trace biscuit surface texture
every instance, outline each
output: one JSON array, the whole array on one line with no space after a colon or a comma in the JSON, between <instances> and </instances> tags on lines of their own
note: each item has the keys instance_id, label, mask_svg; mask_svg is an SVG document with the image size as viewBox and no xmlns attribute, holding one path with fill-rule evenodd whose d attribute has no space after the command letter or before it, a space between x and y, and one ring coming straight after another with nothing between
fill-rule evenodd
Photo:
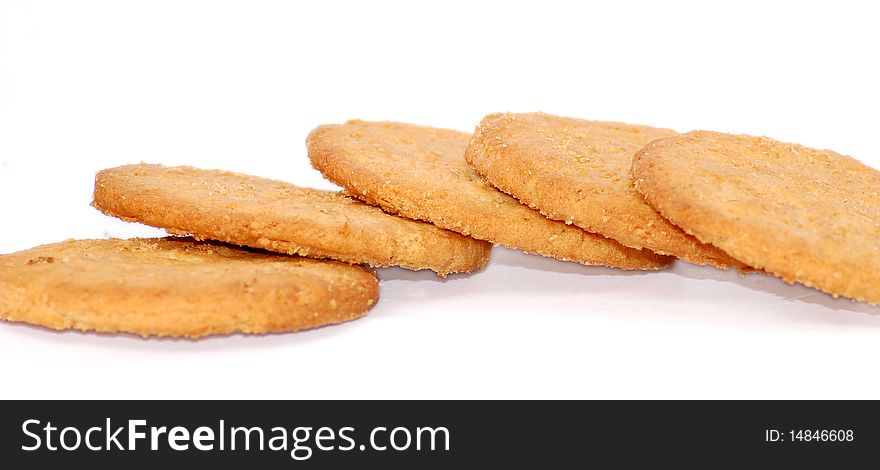
<instances>
[{"instance_id":1,"label":"biscuit surface texture","mask_svg":"<svg viewBox=\"0 0 880 470\"><path fill-rule=\"evenodd\" d=\"M830 293L876 304L880 303L880 172L853 159L828 150L818 150L761 137L697 131L654 142L638 152L632 165L636 186L659 212L700 239L717 246L746 263L776 275L789 282L798 282Z\"/></svg>"},{"instance_id":2,"label":"biscuit surface texture","mask_svg":"<svg viewBox=\"0 0 880 470\"><path fill-rule=\"evenodd\" d=\"M470 136L464 132L391 122L367 122L354 120L341 125L323 125L312 131L307 140L309 155L313 165L332 181L346 188L351 194L371 204L412 219L428 221L438 226L477 238L528 252L589 265L603 265L627 269L658 269L671 262L671 258L658 255L647 250L637 250L625 247L614 241L547 218L487 184L463 158Z\"/></svg>"},{"instance_id":3,"label":"biscuit surface texture","mask_svg":"<svg viewBox=\"0 0 880 470\"><path fill-rule=\"evenodd\" d=\"M486 115L476 130L465 155L468 162L493 185L554 220L560 220L616 240L626 246L646 249L680 258L689 262L723 268L743 266L718 248L704 244L672 224L651 208L633 186L630 171L633 154L651 140L677 135L671 130L611 122L592 121L555 116L543 113L505 114Z\"/></svg>"},{"instance_id":4,"label":"biscuit surface texture","mask_svg":"<svg viewBox=\"0 0 880 470\"><path fill-rule=\"evenodd\" d=\"M186 167L168 167L140 163L104 170L96 175L93 205L108 215L163 228L171 233L317 258L328 258L354 263L365 263L375 267L400 266L411 269L431 269L442 275L454 272L469 272L484 266L489 256L492 245L433 225L394 216L337 192L303 188L288 183L235 173Z\"/></svg>"},{"instance_id":5,"label":"biscuit surface texture","mask_svg":"<svg viewBox=\"0 0 880 470\"><path fill-rule=\"evenodd\" d=\"M347 321L360 316L374 304L378 295L378 283L374 274L360 267L334 261L323 261L264 252L241 250L225 245L173 237L153 239L72 240L0 256L0 319L28 323L58 330L72 329L110 333L123 332L146 336L199 337L218 334L287 332Z\"/></svg>"}]
</instances>

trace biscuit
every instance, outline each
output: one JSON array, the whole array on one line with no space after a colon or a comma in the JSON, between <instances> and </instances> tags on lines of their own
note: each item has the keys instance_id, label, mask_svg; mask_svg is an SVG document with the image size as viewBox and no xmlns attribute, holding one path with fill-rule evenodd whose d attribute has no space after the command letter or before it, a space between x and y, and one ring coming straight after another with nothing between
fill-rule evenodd
<instances>
[{"instance_id":1,"label":"biscuit","mask_svg":"<svg viewBox=\"0 0 880 470\"><path fill-rule=\"evenodd\" d=\"M376 267L399 266L414 270L431 269L444 276L448 273L473 271L487 263L491 248L490 244L427 224L394 216L339 193L298 187L288 183L235 173L186 167L164 167L159 165L139 164L103 170L96 175L93 206L109 215L166 229L170 233L316 258L327 258Z\"/></svg>"},{"instance_id":2,"label":"biscuit","mask_svg":"<svg viewBox=\"0 0 880 470\"><path fill-rule=\"evenodd\" d=\"M632 169L638 189L652 206L674 223L703 241L719 247L739 260L778 276L790 283L797 282L833 294L880 305L880 172L853 159L828 150L818 150L761 137L697 131L655 142L636 153Z\"/></svg>"},{"instance_id":3,"label":"biscuit","mask_svg":"<svg viewBox=\"0 0 880 470\"><path fill-rule=\"evenodd\" d=\"M511 113L487 115L478 126L465 154L466 160L494 186L554 220L560 220L613 239L628 247L645 248L658 253L674 256L694 264L711 265L724 269L745 267L717 248L700 242L669 222L650 207L633 187L630 170L633 154L650 141L677 134L671 130L619 123L566 118L540 113L511 114Z\"/></svg>"},{"instance_id":4,"label":"biscuit","mask_svg":"<svg viewBox=\"0 0 880 470\"><path fill-rule=\"evenodd\" d=\"M8 321L23 322L57 330L71 329L109 333L125 332L144 336L199 337L218 334L288 332L347 321L363 315L378 299L378 283L374 274L360 267L342 263L237 249L224 245L171 237L147 239L72 240L38 247L17 253L0 256L0 318Z\"/></svg>"},{"instance_id":5,"label":"biscuit","mask_svg":"<svg viewBox=\"0 0 880 470\"><path fill-rule=\"evenodd\" d=\"M308 153L313 165L330 180L344 187L352 194L368 203L413 219L427 221L446 229L528 252L589 265L602 265L628 269L658 269L670 263L671 259L648 251L627 248L614 241L544 217L484 182L463 159L470 136L463 132L390 122L366 122L354 120L342 125L324 125L313 130L307 139Z\"/></svg>"}]
</instances>

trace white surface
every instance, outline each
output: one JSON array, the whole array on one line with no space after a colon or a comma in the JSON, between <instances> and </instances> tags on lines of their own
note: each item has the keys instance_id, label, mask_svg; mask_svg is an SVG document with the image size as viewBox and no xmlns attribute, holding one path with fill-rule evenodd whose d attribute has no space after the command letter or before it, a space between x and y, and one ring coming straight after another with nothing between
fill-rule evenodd
<instances>
[{"instance_id":1,"label":"white surface","mask_svg":"<svg viewBox=\"0 0 880 470\"><path fill-rule=\"evenodd\" d=\"M585 118L628 121L686 130L700 128L757 134L840 151L880 167L880 143L876 131L880 76L875 52L880 36L869 2L739 4L715 7L699 2L668 5L615 2L611 5L546 2L335 3L327 2L4 2L0 9L0 254L73 237L156 235L162 232L106 218L89 207L93 173L104 167L142 161L237 170L325 188L333 187L308 165L303 141L313 126L355 118L397 120L470 130L486 112L539 110ZM21 325L0 324L0 357L4 357L2 397L151 398L452 398L569 397L573 398L842 397L876 398L880 377L875 373L880 341L880 310L758 275L745 276L682 264L662 273L632 274L553 261L498 248L485 271L442 281L427 273L382 269L381 301L364 320L294 335L217 338L194 342L51 332Z\"/></svg>"}]
</instances>

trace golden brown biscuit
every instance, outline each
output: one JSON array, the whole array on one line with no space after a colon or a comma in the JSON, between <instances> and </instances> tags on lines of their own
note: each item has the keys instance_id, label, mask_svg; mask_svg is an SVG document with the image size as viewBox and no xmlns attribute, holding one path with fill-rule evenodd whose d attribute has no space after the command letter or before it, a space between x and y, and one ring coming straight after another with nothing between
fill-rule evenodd
<instances>
[{"instance_id":1,"label":"golden brown biscuit","mask_svg":"<svg viewBox=\"0 0 880 470\"><path fill-rule=\"evenodd\" d=\"M477 128L465 154L467 161L493 185L554 220L560 220L616 240L628 247L649 249L655 252L674 256L695 264L712 265L723 269L744 266L717 248L700 242L669 222L650 207L632 185L630 170L633 154L650 141L677 134L671 130L626 124L566 118L540 113L511 114L511 113L487 115Z\"/></svg>"},{"instance_id":2,"label":"golden brown biscuit","mask_svg":"<svg viewBox=\"0 0 880 470\"><path fill-rule=\"evenodd\" d=\"M473 271L486 264L492 247L487 243L427 224L397 217L338 193L298 187L288 183L235 173L186 167L164 167L159 165L139 164L103 170L96 177L93 205L104 213L126 220L164 228L171 233L265 249L272 251L318 258L329 258L354 263L365 263L375 267L400 266L414 270L431 269L444 276L448 273Z\"/></svg>"},{"instance_id":3,"label":"golden brown biscuit","mask_svg":"<svg viewBox=\"0 0 880 470\"><path fill-rule=\"evenodd\" d=\"M161 239L123 239L66 241L0 256L0 319L28 323L58 330L69 329L112 333L125 332L145 336L168 336L196 338L213 334L287 332L347 321L360 316L374 304L378 295L378 283L374 274L360 267L342 263L237 249L224 245L173 237Z\"/></svg>"},{"instance_id":4,"label":"golden brown biscuit","mask_svg":"<svg viewBox=\"0 0 880 470\"><path fill-rule=\"evenodd\" d=\"M636 154L632 169L638 189L652 206L674 223L703 241L719 247L738 259L792 282L798 282L830 293L876 304L880 303L880 172L853 159L828 150L818 150L761 137L697 131L653 142Z\"/></svg>"},{"instance_id":5,"label":"golden brown biscuit","mask_svg":"<svg viewBox=\"0 0 880 470\"><path fill-rule=\"evenodd\" d=\"M369 203L409 218L427 221L444 228L528 252L589 265L602 265L628 269L658 269L670 263L671 259L648 251L627 248L612 240L546 218L485 183L465 161L463 156L470 136L463 132L390 122L366 122L354 120L342 125L324 125L312 131L307 140L309 156L314 166L332 181L348 189L350 193Z\"/></svg>"}]
</instances>

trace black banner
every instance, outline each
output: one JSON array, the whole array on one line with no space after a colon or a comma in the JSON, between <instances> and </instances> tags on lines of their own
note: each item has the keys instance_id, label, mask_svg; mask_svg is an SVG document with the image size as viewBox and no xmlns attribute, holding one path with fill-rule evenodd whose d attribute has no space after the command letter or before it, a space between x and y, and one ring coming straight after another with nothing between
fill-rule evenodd
<instances>
[{"instance_id":1,"label":"black banner","mask_svg":"<svg viewBox=\"0 0 880 470\"><path fill-rule=\"evenodd\" d=\"M466 466L481 464L565 468L604 462L619 466L671 464L692 466L793 464L828 465L847 468L870 462L880 445L880 409L876 402L782 402L750 401L729 402L521 401L214 401L108 401L3 402L0 459L34 468L67 465L87 465L91 468L143 468L169 464L251 468L341 468L345 465L380 465L384 468L418 468L425 465Z\"/></svg>"}]
</instances>

